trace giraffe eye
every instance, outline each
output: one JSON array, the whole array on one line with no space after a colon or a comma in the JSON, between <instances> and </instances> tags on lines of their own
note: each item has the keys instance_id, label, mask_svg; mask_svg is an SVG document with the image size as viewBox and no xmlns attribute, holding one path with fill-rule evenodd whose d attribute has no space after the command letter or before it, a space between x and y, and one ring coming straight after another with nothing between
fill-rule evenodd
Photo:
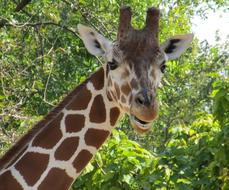
<instances>
[{"instance_id":1,"label":"giraffe eye","mask_svg":"<svg viewBox=\"0 0 229 190\"><path fill-rule=\"evenodd\" d=\"M118 66L118 64L116 60L114 59L111 60L113 61L108 61L108 63L110 70L113 70L117 68Z\"/></svg>"},{"instance_id":2,"label":"giraffe eye","mask_svg":"<svg viewBox=\"0 0 229 190\"><path fill-rule=\"evenodd\" d=\"M165 63L165 61L161 64L160 69L162 73L164 73L167 66Z\"/></svg>"}]
</instances>

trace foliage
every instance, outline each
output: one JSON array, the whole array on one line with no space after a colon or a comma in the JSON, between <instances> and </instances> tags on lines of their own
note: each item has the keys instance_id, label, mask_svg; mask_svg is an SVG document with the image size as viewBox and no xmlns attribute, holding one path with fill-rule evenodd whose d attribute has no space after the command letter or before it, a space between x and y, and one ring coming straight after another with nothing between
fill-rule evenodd
<instances>
[{"instance_id":1,"label":"foliage","mask_svg":"<svg viewBox=\"0 0 229 190\"><path fill-rule=\"evenodd\" d=\"M91 165L89 165L82 176L77 181L74 185L72 189L99 189L103 190L110 189L116 190L127 189L149 189L150 183L155 177L151 177L150 182L148 175L151 172L149 171L154 169L155 165L157 165L158 159L153 156L147 151L139 146L136 142L129 140L123 132L114 130L113 133L112 138L105 144L101 150L96 156ZM86 179L92 179L91 183L85 184Z\"/></svg>"},{"instance_id":2,"label":"foliage","mask_svg":"<svg viewBox=\"0 0 229 190\"><path fill-rule=\"evenodd\" d=\"M114 190L125 189L134 190L167 189L188 190L205 189L214 190L218 189L229 190L229 89L228 72L229 68L228 55L228 42L213 47L205 42L200 43L197 38L187 53L178 60L169 63L162 83L163 87L158 90L158 98L160 102L160 114L150 133L145 136L136 135L129 126L127 116L122 120L110 139L105 144L93 160L74 184L72 188L86 190L95 189L109 189ZM0 93L0 154L4 153L13 143L35 123L40 119L72 89L81 82L101 64L100 58L94 58L87 53L75 29L78 23L82 23L92 26L108 38L115 39L120 5L127 4L131 5L136 14L132 24L136 27L143 27L146 7L160 4L163 14L161 22L161 41L177 33L186 33L190 31L191 25L191 19L194 14L205 15L205 11L210 8L215 10L219 7L227 7L224 0L190 1L185 0L177 1L152 0L148 1L127 0L123 1L115 0L105 1L85 0L73 1L69 0L57 1L49 0L33 1L20 12L15 12L16 2L3 0L0 4Z\"/></svg>"}]
</instances>

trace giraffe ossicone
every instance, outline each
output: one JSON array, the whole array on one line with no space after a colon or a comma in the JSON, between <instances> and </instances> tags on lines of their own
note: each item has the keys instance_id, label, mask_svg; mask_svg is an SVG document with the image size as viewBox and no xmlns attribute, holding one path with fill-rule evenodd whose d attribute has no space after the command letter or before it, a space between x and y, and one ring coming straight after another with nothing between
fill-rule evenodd
<instances>
[{"instance_id":1,"label":"giraffe ossicone","mask_svg":"<svg viewBox=\"0 0 229 190\"><path fill-rule=\"evenodd\" d=\"M150 130L152 121L157 117L158 111L158 105L156 97L156 90L166 69L166 61L179 57L189 46L193 38L193 34L179 35L175 36L160 44L158 38L158 32L160 11L155 8L149 8L147 12L146 24L144 28L140 30L134 29L131 25L131 8L125 7L120 10L120 17L117 40L112 42L107 39L92 28L79 24L78 29L80 36L89 52L94 55L99 56L104 56L106 62L98 71L93 74L83 83L77 87L52 111L30 131L15 144L0 160L0 190L20 190L24 189L29 190L46 190L51 189L60 190L64 190L68 189L94 155L111 133L119 118L125 113L130 114L130 120L132 125L137 131L142 133Z\"/></svg>"}]
</instances>

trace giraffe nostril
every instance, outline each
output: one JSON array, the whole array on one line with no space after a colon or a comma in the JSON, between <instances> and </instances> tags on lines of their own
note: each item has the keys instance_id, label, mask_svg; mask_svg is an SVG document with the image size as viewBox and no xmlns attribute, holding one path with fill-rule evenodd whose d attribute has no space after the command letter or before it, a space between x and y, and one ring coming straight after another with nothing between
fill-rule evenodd
<instances>
[{"instance_id":1,"label":"giraffe nostril","mask_svg":"<svg viewBox=\"0 0 229 190\"><path fill-rule=\"evenodd\" d=\"M145 106L147 107L151 105L153 98L152 93L148 90L143 90L137 94L135 98L135 101L137 105Z\"/></svg>"},{"instance_id":2,"label":"giraffe nostril","mask_svg":"<svg viewBox=\"0 0 229 190\"><path fill-rule=\"evenodd\" d=\"M137 104L143 105L144 104L144 100L143 97L138 96L135 100Z\"/></svg>"}]
</instances>

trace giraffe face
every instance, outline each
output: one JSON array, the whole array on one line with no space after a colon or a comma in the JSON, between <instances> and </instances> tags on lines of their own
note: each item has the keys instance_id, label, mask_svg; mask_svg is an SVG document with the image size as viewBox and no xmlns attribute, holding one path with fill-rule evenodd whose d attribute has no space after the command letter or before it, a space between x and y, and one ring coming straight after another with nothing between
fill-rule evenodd
<instances>
[{"instance_id":1,"label":"giraffe face","mask_svg":"<svg viewBox=\"0 0 229 190\"><path fill-rule=\"evenodd\" d=\"M143 31L133 30L124 41L115 41L114 44L92 29L82 25L78 25L78 29L81 37L86 47L91 54L104 56L106 61L106 87L108 98L116 103L119 108L124 112L130 115L130 120L132 125L137 131L142 133L149 131L151 127L151 122L158 116L158 105L156 97L156 91L158 86L165 71L166 65L166 61L179 57L183 51L187 49L194 36L191 34L174 36L160 45L156 41L145 38L147 31Z\"/></svg>"},{"instance_id":2,"label":"giraffe face","mask_svg":"<svg viewBox=\"0 0 229 190\"><path fill-rule=\"evenodd\" d=\"M151 127L151 122L155 119L158 114L158 105L156 97L156 90L160 83L162 77L165 71L166 63L167 58L165 54L160 48L159 46L151 49L137 49L135 45L132 50L130 47L126 48L122 45L116 42L112 45L112 49L107 55L107 68L108 72L107 79L107 88L108 94L119 106L122 111L130 115L130 120L133 127L139 132L144 132L148 131Z\"/></svg>"}]
</instances>

